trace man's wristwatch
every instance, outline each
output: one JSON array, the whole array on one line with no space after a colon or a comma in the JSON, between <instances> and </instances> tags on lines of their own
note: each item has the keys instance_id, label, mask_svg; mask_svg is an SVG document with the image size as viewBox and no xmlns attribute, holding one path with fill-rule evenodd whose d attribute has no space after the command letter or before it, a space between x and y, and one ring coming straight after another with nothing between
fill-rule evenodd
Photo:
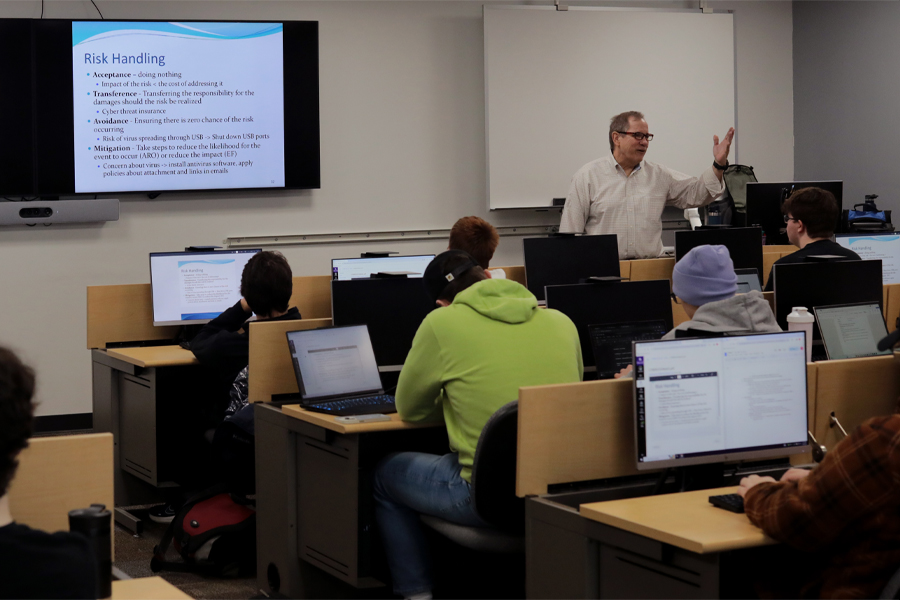
<instances>
[{"instance_id":1,"label":"man's wristwatch","mask_svg":"<svg viewBox=\"0 0 900 600\"><path fill-rule=\"evenodd\" d=\"M726 170L729 165L728 161L726 160L726 165L722 165L718 164L714 159L713 166L714 168L720 171L722 171Z\"/></svg>"}]
</instances>

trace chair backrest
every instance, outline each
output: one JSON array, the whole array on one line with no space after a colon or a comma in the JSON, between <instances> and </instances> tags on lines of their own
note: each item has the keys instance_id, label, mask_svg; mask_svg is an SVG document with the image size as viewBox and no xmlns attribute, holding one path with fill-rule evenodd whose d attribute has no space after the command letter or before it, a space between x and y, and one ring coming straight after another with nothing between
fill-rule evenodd
<instances>
[{"instance_id":1,"label":"chair backrest","mask_svg":"<svg viewBox=\"0 0 900 600\"><path fill-rule=\"evenodd\" d=\"M471 491L476 510L481 517L491 525L507 532L520 533L524 530L524 499L516 498L516 471L518 424L518 400L505 404L491 416L482 431L477 445L473 463L471 482Z\"/></svg>"}]
</instances>

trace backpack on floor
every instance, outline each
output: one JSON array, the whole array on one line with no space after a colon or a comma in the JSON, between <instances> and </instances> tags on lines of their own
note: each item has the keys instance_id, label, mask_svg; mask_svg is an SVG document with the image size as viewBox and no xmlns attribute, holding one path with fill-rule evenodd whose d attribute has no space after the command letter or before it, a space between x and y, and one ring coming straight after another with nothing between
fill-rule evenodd
<instances>
[{"instance_id":1,"label":"backpack on floor","mask_svg":"<svg viewBox=\"0 0 900 600\"><path fill-rule=\"evenodd\" d=\"M197 572L222 577L229 577L250 575L256 571L256 512L251 500L225 492L223 486L216 486L198 494L186 502L169 525L160 542L154 549L154 556L150 565L153 572L164 570ZM165 557L171 543L182 558L183 562L168 561Z\"/></svg>"}]
</instances>

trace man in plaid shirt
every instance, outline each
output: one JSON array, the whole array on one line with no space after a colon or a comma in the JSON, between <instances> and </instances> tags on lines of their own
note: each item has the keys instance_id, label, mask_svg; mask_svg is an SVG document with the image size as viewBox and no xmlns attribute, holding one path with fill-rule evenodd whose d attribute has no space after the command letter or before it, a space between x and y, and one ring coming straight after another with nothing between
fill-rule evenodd
<instances>
[{"instance_id":1,"label":"man in plaid shirt","mask_svg":"<svg viewBox=\"0 0 900 600\"><path fill-rule=\"evenodd\" d=\"M794 548L817 555L821 570L810 572L801 593L805 596L819 596L825 598L876 598L900 565L900 450L900 414L869 419L838 444L813 471L789 469L778 483L770 477L750 476L741 481L739 493L743 496L748 517L769 536Z\"/></svg>"}]
</instances>

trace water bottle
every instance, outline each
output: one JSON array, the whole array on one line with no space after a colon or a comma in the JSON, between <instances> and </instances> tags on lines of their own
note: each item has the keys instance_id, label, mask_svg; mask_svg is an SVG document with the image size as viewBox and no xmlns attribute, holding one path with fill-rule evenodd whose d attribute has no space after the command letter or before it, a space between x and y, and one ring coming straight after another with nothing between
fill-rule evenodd
<instances>
[{"instance_id":1,"label":"water bottle","mask_svg":"<svg viewBox=\"0 0 900 600\"><path fill-rule=\"evenodd\" d=\"M810 314L806 307L793 307L792 311L787 317L788 327L788 331L806 331L806 348L807 362L811 362L811 358L813 337L813 324L815 320L814 316Z\"/></svg>"},{"instance_id":2,"label":"water bottle","mask_svg":"<svg viewBox=\"0 0 900 600\"><path fill-rule=\"evenodd\" d=\"M95 556L98 570L98 588L99 598L109 598L111 594L112 565L111 556L111 522L112 513L102 504L92 504L90 508L73 510L68 513L70 532L77 532L83 535L88 539Z\"/></svg>"}]
</instances>

